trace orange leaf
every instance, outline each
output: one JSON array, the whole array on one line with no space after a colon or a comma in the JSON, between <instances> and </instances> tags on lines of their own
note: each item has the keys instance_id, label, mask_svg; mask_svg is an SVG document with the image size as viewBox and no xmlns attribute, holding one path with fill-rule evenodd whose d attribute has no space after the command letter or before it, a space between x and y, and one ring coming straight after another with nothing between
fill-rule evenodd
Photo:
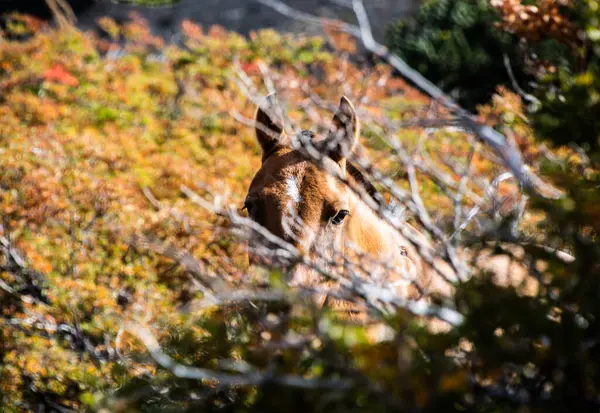
<instances>
[{"instance_id":1,"label":"orange leaf","mask_svg":"<svg viewBox=\"0 0 600 413\"><path fill-rule=\"evenodd\" d=\"M78 79L65 69L63 65L60 64L56 64L49 69L44 72L43 78L49 81L53 81L71 86L77 86L79 82Z\"/></svg>"}]
</instances>

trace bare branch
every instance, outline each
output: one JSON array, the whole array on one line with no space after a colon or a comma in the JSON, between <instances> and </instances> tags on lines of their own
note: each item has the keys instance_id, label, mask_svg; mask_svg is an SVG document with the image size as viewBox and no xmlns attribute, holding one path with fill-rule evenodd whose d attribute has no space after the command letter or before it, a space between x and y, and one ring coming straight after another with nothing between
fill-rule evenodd
<instances>
[{"instance_id":1,"label":"bare branch","mask_svg":"<svg viewBox=\"0 0 600 413\"><path fill-rule=\"evenodd\" d=\"M220 372L192 366L186 366L177 362L164 352L160 346L157 339L149 329L139 324L130 323L128 326L129 331L141 340L150 353L152 357L159 365L168 370L177 377L198 380L216 381L222 385L243 385L250 386L263 384L266 382L273 382L285 386L309 389L321 389L325 388L342 390L350 388L352 384L349 380L337 379L308 379L303 377L290 375L277 375L272 373L250 372L243 374L232 374Z\"/></svg>"},{"instance_id":2,"label":"bare branch","mask_svg":"<svg viewBox=\"0 0 600 413\"><path fill-rule=\"evenodd\" d=\"M517 148L508 144L506 137L489 126L481 123L471 114L462 108L434 84L408 65L404 60L389 51L386 47L375 41L365 7L361 0L352 0L352 6L358 22L359 26L319 18L292 8L279 0L257 0L261 3L287 16L309 24L324 24L338 29L360 39L367 50L383 59L419 89L442 104L456 117L462 127L474 134L477 138L493 148L523 187L530 191L538 192L537 186L540 182L523 162L520 153ZM555 198L561 195L556 191L544 191L544 195Z\"/></svg>"},{"instance_id":3,"label":"bare branch","mask_svg":"<svg viewBox=\"0 0 600 413\"><path fill-rule=\"evenodd\" d=\"M460 325L463 321L464 317L457 311L428 303L424 299L416 302L401 298L390 289L379 286L353 275L351 279L344 278L320 266L302 254L292 245L270 232L259 224L249 219L238 215L233 208L225 206L222 199L216 199L212 204L187 187L182 185L181 189L191 200L209 211L229 218L233 224L239 227L248 229L259 235L276 249L265 248L264 254L274 254L291 264L296 265L301 264L315 271L326 279L336 281L341 287L353 292L363 299L373 308L379 310L378 302L388 303L407 310L416 315L427 317L435 317L454 325ZM418 247L425 248L421 241L404 226L400 226L388 214L384 214L387 218L402 234ZM432 257L430 251L422 250L422 257L434 268L438 268ZM439 269L440 274L443 274L443 270Z\"/></svg>"},{"instance_id":4,"label":"bare branch","mask_svg":"<svg viewBox=\"0 0 600 413\"><path fill-rule=\"evenodd\" d=\"M536 97L532 95L527 93L521 88L516 79L513 72L512 67L509 56L505 53L503 56L503 61L513 88L526 100L531 103L538 105L541 103Z\"/></svg>"}]
</instances>

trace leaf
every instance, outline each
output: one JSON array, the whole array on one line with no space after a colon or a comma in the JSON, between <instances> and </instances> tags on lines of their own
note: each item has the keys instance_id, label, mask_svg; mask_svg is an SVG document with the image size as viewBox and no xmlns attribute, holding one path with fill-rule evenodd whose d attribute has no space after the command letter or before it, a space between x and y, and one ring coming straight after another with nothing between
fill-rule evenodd
<instances>
[{"instance_id":1,"label":"leaf","mask_svg":"<svg viewBox=\"0 0 600 413\"><path fill-rule=\"evenodd\" d=\"M56 64L44 72L43 76L44 80L51 81L71 86L76 86L79 84L79 80L76 77L66 70L64 66L60 64Z\"/></svg>"}]
</instances>

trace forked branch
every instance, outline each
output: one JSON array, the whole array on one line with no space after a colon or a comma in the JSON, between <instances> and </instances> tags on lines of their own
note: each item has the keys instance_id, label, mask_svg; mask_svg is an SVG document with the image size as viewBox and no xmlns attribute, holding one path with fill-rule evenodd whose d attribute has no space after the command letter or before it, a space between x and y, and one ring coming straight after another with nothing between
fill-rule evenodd
<instances>
[{"instance_id":1,"label":"forked branch","mask_svg":"<svg viewBox=\"0 0 600 413\"><path fill-rule=\"evenodd\" d=\"M299 11L279 0L256 0L262 4L267 6L290 18L309 24L325 25L347 33L361 40L365 48L385 61L420 90L443 105L457 120L461 127L470 132L480 140L490 146L526 190L537 193L542 189L544 195L555 198L560 196L560 192L552 189L542 183L523 162L521 155L518 149L510 144L504 135L487 125L481 123L470 113L461 107L438 87L406 63L403 59L389 51L387 47L379 43L374 39L367 13L362 0L352 0L352 8L358 22L358 26L343 22L322 18ZM345 1L336 3L346 5Z\"/></svg>"}]
</instances>

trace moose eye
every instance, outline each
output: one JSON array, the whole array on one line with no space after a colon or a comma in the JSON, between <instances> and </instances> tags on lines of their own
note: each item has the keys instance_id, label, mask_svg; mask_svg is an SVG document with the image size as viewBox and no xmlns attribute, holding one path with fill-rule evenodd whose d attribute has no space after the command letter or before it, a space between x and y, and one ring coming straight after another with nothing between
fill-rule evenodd
<instances>
[{"instance_id":1,"label":"moose eye","mask_svg":"<svg viewBox=\"0 0 600 413\"><path fill-rule=\"evenodd\" d=\"M337 212L335 216L333 217L331 222L335 225L341 225L344 221L345 218L349 215L349 211L347 210L339 210L341 211Z\"/></svg>"}]
</instances>

